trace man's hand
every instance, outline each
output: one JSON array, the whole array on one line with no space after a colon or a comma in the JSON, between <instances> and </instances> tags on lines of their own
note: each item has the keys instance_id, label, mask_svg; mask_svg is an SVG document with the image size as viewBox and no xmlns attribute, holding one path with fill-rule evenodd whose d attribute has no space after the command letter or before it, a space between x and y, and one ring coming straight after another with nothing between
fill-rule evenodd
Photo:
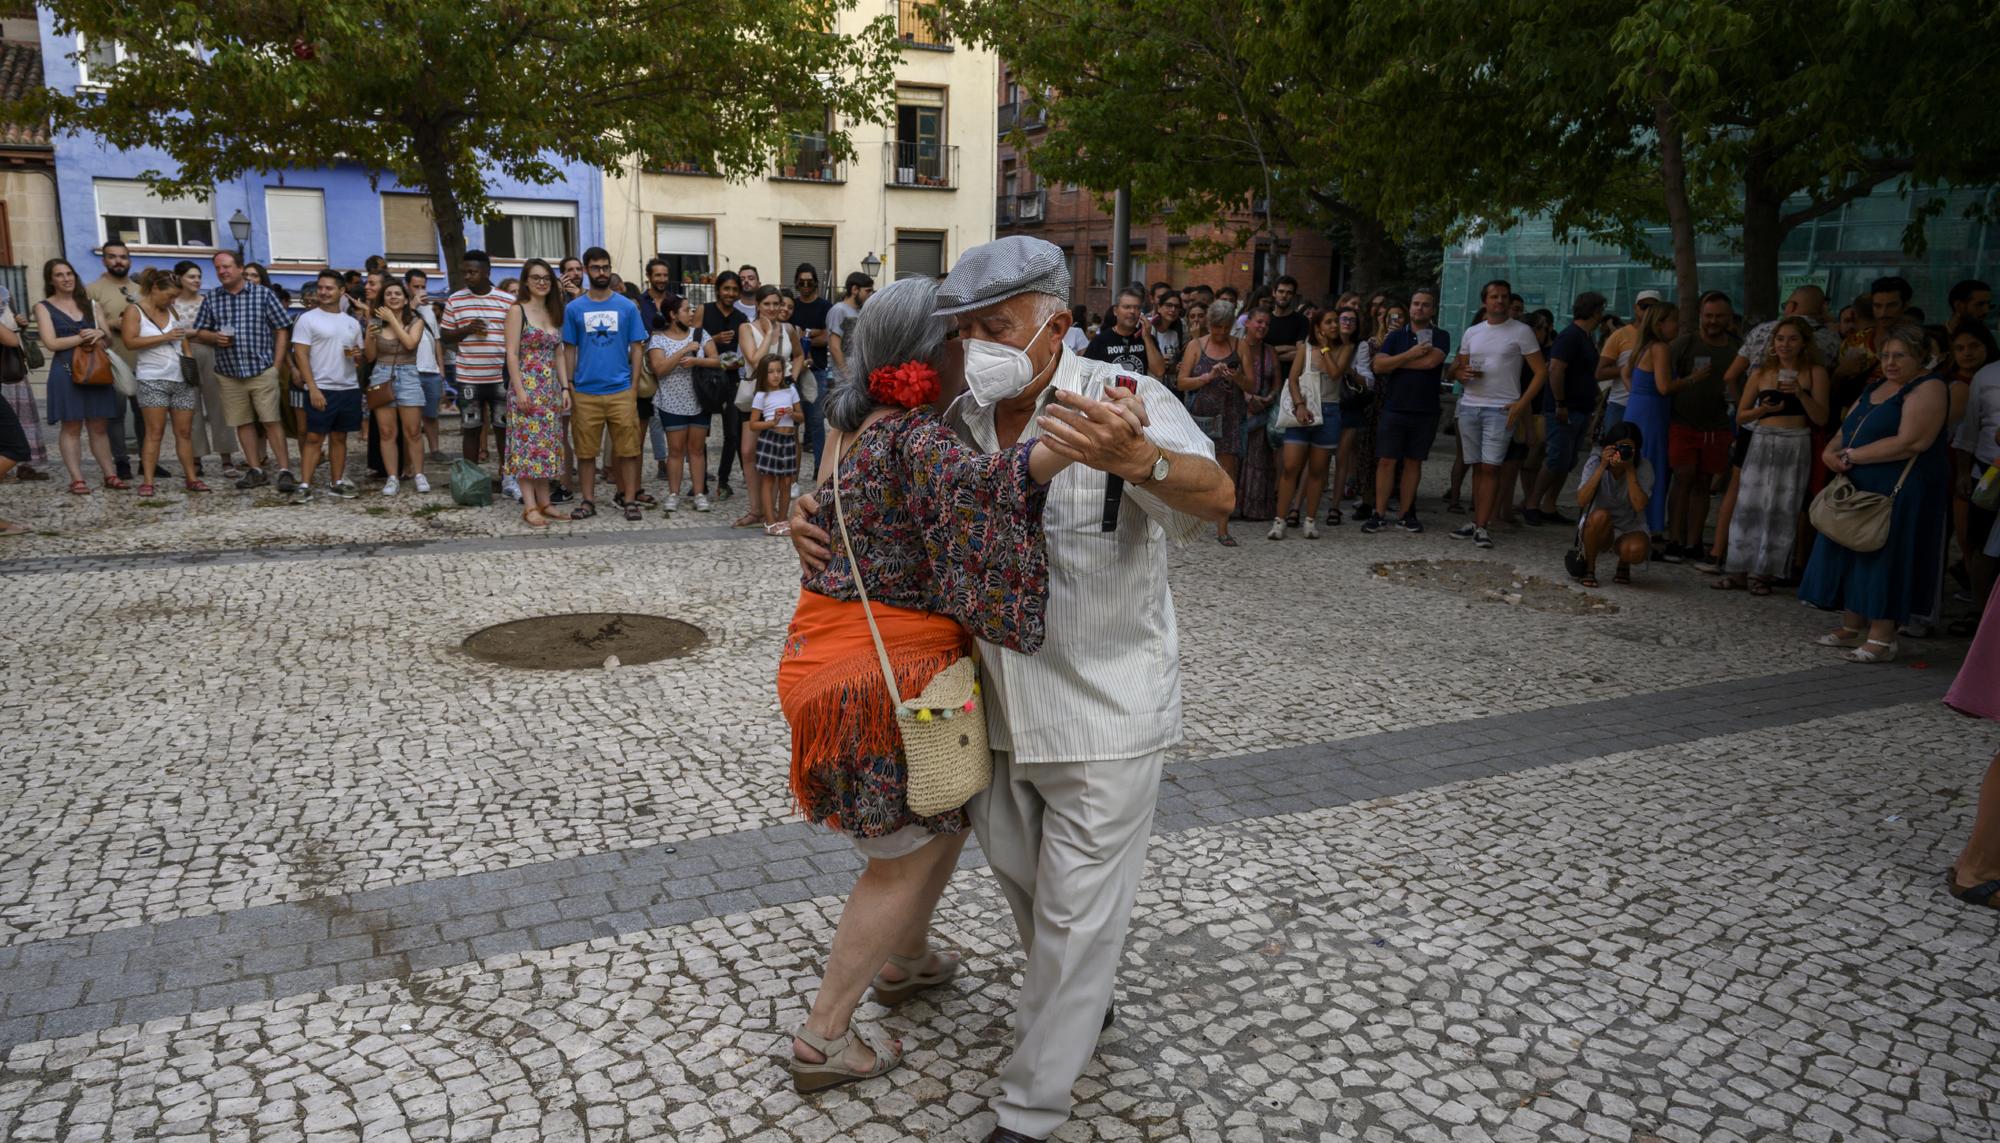
<instances>
[{"instance_id":1,"label":"man's hand","mask_svg":"<svg viewBox=\"0 0 2000 1143\"><path fill-rule=\"evenodd\" d=\"M826 569L831 557L829 534L808 522L810 517L818 512L819 506L816 496L808 494L794 500L789 514L790 537L803 569L809 573L817 573Z\"/></svg>"},{"instance_id":2,"label":"man's hand","mask_svg":"<svg viewBox=\"0 0 2000 1143\"><path fill-rule=\"evenodd\" d=\"M1144 422L1132 411L1130 401L1115 397L1109 401L1096 401L1064 390L1056 394L1057 405L1049 406L1037 421L1043 439L1059 456L1135 482L1144 481L1160 451L1144 436Z\"/></svg>"},{"instance_id":3,"label":"man's hand","mask_svg":"<svg viewBox=\"0 0 2000 1143\"><path fill-rule=\"evenodd\" d=\"M1516 427L1518 423L1530 412L1530 404L1525 398L1508 406L1508 412L1507 425L1510 430Z\"/></svg>"},{"instance_id":4,"label":"man's hand","mask_svg":"<svg viewBox=\"0 0 2000 1143\"><path fill-rule=\"evenodd\" d=\"M487 330L487 324L483 318L473 318L466 323L463 328L466 335L471 336L483 335Z\"/></svg>"},{"instance_id":5,"label":"man's hand","mask_svg":"<svg viewBox=\"0 0 2000 1143\"><path fill-rule=\"evenodd\" d=\"M316 411L325 411L327 403L323 391L316 386L310 386L308 394L311 407Z\"/></svg>"}]
</instances>

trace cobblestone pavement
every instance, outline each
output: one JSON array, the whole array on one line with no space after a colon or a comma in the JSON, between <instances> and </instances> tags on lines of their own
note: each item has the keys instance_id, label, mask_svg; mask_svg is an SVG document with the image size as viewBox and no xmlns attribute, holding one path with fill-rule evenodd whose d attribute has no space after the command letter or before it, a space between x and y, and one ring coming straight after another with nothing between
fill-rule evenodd
<instances>
[{"instance_id":1,"label":"cobblestone pavement","mask_svg":"<svg viewBox=\"0 0 2000 1143\"><path fill-rule=\"evenodd\" d=\"M970 850L940 920L972 971L937 1001L859 1015L915 1049L894 1076L806 1102L792 1095L776 1058L807 997L856 863L845 844L791 822L783 782L786 736L768 682L796 580L784 544L689 515L528 535L507 508L428 514L371 500L270 509L227 494L193 513L47 499L64 523L0 554L13 619L0 641L20 669L0 685L0 830L0 1139L978 1139L1019 963L1005 909ZM1934 884L1966 829L1991 733L1937 705L1961 648L1941 640L1888 668L1847 667L1807 640L1825 621L1788 601L1714 592L1685 568L1646 568L1635 589L1584 594L1527 578L1561 578L1559 530L1503 529L1493 553L1470 553L1443 534L1362 536L1349 526L1318 542L1197 544L1174 557L1188 691L1188 741L1170 765L1119 1006L1063 1139L2000 1139L1998 922L1950 903ZM577 673L510 672L455 649L477 627L547 612L618 609L670 615L704 626L710 639L688 659ZM0 511L43 526L44 491L7 487Z\"/></svg>"}]
</instances>

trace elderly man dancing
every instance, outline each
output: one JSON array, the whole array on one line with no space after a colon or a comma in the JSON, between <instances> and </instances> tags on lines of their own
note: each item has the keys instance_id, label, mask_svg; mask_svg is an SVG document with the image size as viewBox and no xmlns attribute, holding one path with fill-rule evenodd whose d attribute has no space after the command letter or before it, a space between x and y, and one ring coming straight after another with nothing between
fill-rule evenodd
<instances>
[{"instance_id":1,"label":"elderly man dancing","mask_svg":"<svg viewBox=\"0 0 2000 1143\"><path fill-rule=\"evenodd\" d=\"M1069 276L1061 250L1045 241L1016 235L967 251L938 290L939 315L957 320L967 390L947 409L946 420L966 440L988 453L1036 436L1079 462L1054 477L1044 513L1051 577L1046 640L1039 655L1021 654L981 642L995 769L992 788L971 803L973 825L1014 916L1028 960L1016 1011L1014 1052L1003 1071L989 1143L1017 1143L1049 1137L1070 1115L1072 1086L1090 1059L1111 1006L1115 977L1144 863L1165 752L1182 738L1177 629L1167 571L1168 543L1190 540L1233 508L1234 486L1213 459L1211 446L1173 395L1157 382L1067 352ZM809 564L825 558L825 535L804 522L816 506L806 502L793 515L795 541ZM1114 386L1137 391L1145 423L1111 403ZM1083 400L1057 402L1058 391Z\"/></svg>"}]
</instances>

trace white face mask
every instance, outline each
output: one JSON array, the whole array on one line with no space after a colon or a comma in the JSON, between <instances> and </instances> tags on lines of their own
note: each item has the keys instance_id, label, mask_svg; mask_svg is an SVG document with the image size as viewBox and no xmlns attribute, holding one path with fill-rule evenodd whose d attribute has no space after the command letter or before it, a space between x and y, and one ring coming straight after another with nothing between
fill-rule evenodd
<instances>
[{"instance_id":1,"label":"white face mask","mask_svg":"<svg viewBox=\"0 0 2000 1143\"><path fill-rule=\"evenodd\" d=\"M969 392L976 404L983 408L1017 396L1032 384L1036 372L1026 350L986 339L965 339L963 345L963 370ZM1031 346L1055 315L1051 314L1029 339Z\"/></svg>"}]
</instances>

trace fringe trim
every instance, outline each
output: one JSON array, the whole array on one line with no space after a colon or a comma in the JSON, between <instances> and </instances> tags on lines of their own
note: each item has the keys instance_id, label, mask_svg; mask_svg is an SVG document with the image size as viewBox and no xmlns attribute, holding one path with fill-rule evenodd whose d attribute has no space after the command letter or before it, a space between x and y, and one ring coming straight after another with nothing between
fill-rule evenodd
<instances>
[{"instance_id":1,"label":"fringe trim","mask_svg":"<svg viewBox=\"0 0 2000 1143\"><path fill-rule=\"evenodd\" d=\"M883 680L880 665L872 651L849 660L837 674L832 666L820 668L811 691L795 694L784 704L791 719L792 749L790 784L795 807L810 819L807 793L844 760L895 754L903 748L900 729ZM931 679L967 652L962 640L947 644L889 649L889 657L896 672L898 688L905 696L918 695ZM838 818L820 823L839 829Z\"/></svg>"}]
</instances>

